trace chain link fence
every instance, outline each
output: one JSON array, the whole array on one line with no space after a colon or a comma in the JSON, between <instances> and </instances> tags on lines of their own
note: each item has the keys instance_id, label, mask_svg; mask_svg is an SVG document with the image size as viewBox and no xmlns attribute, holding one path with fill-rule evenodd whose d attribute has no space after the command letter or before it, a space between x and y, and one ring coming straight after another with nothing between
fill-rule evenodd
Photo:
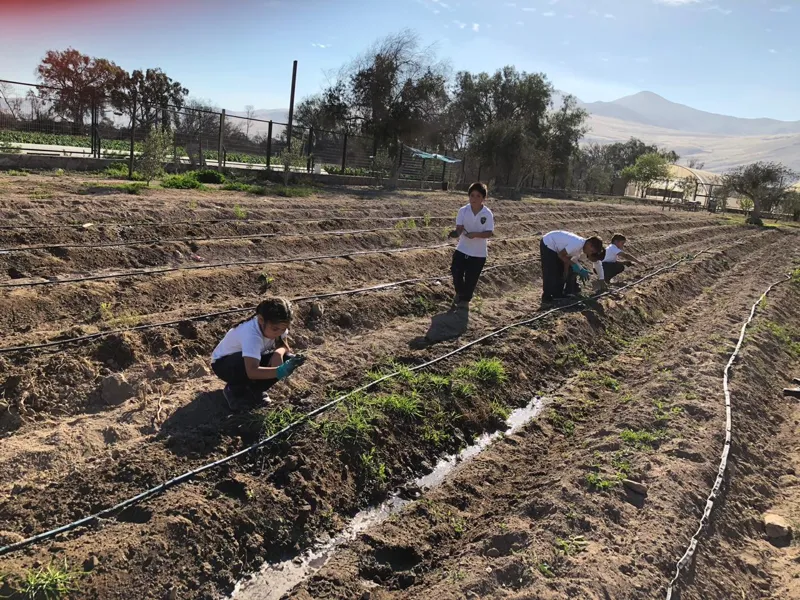
<instances>
[{"instance_id":1,"label":"chain link fence","mask_svg":"<svg viewBox=\"0 0 800 600\"><path fill-rule=\"evenodd\" d=\"M0 150L32 154L103 158L136 159L150 130L157 126L165 126L174 134L171 160L176 166L283 170L287 160L292 171L327 174L388 178L391 167L387 148L379 147L372 137L289 125L285 123L190 106L149 106L130 98L115 101L90 93L60 104L55 89L39 85L0 80ZM433 185L446 181L454 185L465 174L460 165L416 157L407 147L401 147L399 178ZM283 156L286 148L291 148L290 156Z\"/></svg>"}]
</instances>

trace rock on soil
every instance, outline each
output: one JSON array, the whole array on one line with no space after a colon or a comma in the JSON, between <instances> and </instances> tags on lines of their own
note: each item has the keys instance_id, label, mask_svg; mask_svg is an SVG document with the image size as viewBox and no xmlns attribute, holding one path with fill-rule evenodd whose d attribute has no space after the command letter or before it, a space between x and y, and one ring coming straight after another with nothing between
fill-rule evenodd
<instances>
[{"instance_id":1,"label":"rock on soil","mask_svg":"<svg viewBox=\"0 0 800 600\"><path fill-rule=\"evenodd\" d=\"M103 400L106 404L113 405L121 404L135 396L136 392L133 386L127 381L123 375L119 374L113 374L103 379L101 385L101 395Z\"/></svg>"},{"instance_id":2,"label":"rock on soil","mask_svg":"<svg viewBox=\"0 0 800 600\"><path fill-rule=\"evenodd\" d=\"M770 513L764 514L764 524L766 533L769 539L774 540L788 538L792 532L789 522L782 516Z\"/></svg>"},{"instance_id":3,"label":"rock on soil","mask_svg":"<svg viewBox=\"0 0 800 600\"><path fill-rule=\"evenodd\" d=\"M624 479L622 482L624 487L638 494L645 496L647 495L648 489L647 485L643 483L627 479Z\"/></svg>"}]
</instances>

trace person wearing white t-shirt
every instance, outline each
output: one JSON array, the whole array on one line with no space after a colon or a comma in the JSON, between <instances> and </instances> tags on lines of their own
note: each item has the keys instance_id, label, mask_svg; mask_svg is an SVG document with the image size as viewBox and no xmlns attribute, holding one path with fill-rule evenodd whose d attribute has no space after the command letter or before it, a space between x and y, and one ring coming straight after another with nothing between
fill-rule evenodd
<instances>
[{"instance_id":1,"label":"person wearing white t-shirt","mask_svg":"<svg viewBox=\"0 0 800 600\"><path fill-rule=\"evenodd\" d=\"M596 236L585 238L569 231L552 231L544 235L540 243L540 258L542 273L543 291L542 302L546 303L578 293L579 289L577 282L578 277L585 281L589 276L589 271L581 266L577 261L582 255L595 264L595 269L599 277L603 279L602 265L605 255L602 239Z\"/></svg>"},{"instance_id":2,"label":"person wearing white t-shirt","mask_svg":"<svg viewBox=\"0 0 800 600\"><path fill-rule=\"evenodd\" d=\"M258 399L268 402L267 390L279 380L286 378L305 361L305 356L293 354L287 340L288 330L292 317L292 310L288 301L282 298L271 298L261 302L256 308L255 315L229 330L213 351L211 367L214 373L227 384L222 393L231 410L235 410Z\"/></svg>"},{"instance_id":3,"label":"person wearing white t-shirt","mask_svg":"<svg viewBox=\"0 0 800 600\"><path fill-rule=\"evenodd\" d=\"M605 283L610 283L612 278L622 273L625 269L633 264L642 264L637 258L624 250L627 240L625 236L621 234L616 234L611 238L611 243L606 249L605 257L601 264L602 272L595 267L595 272L602 278Z\"/></svg>"},{"instance_id":4,"label":"person wearing white t-shirt","mask_svg":"<svg viewBox=\"0 0 800 600\"><path fill-rule=\"evenodd\" d=\"M460 238L453 256L451 269L455 291L453 306L463 308L467 307L472 298L488 254L487 240L492 237L494 228L493 213L484 204L487 194L487 187L482 183L473 183L469 188L469 204L459 210L456 220L456 229L451 236Z\"/></svg>"}]
</instances>

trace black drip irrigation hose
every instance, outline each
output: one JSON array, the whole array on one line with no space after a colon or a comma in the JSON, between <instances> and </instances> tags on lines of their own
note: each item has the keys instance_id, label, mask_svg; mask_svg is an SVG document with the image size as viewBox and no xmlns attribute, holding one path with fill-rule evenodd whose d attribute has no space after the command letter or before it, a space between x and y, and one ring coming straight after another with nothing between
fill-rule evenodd
<instances>
[{"instance_id":1,"label":"black drip irrigation hose","mask_svg":"<svg viewBox=\"0 0 800 600\"><path fill-rule=\"evenodd\" d=\"M330 254L278 259L259 259L243 261L234 261L175 267L168 267L144 270L86 276L77 278L49 280L45 281L16 283L6 283L0 284L0 288L14 288L56 285L78 283L82 282L154 275L175 272L229 267L292 263L341 258L373 254L386 254L407 252L421 250L431 250L449 247L449 242L430 246L417 246L398 248L386 248L370 250L364 250L338 254ZM517 241L535 239L532 237L523 237L519 238L508 238L498 241Z\"/></svg>"},{"instance_id":2,"label":"black drip irrigation hose","mask_svg":"<svg viewBox=\"0 0 800 600\"><path fill-rule=\"evenodd\" d=\"M222 316L237 314L255 310L255 305L242 308L230 309L186 317L179 319L106 331L31 345L0 348L0 354L49 348L92 340L112 335L178 325L184 322L188 322L206 320ZM347 290L343 290L289 298L294 302L300 302L318 300L335 297L354 295L367 292L384 290L411 284L443 279L448 276L445 274L436 276L408 279ZM486 267L483 272L531 263L537 259L528 259Z\"/></svg>"},{"instance_id":3,"label":"black drip irrigation hose","mask_svg":"<svg viewBox=\"0 0 800 600\"><path fill-rule=\"evenodd\" d=\"M706 501L705 507L697 529L691 538L688 547L677 563L675 569L675 574L668 584L666 600L671 600L676 589L679 579L692 560L696 552L700 537L708 525L715 502L720 495L726 472L732 439L732 419L731 396L729 382L731 369L742 347L747 329L754 318L758 306L767 296L773 288L792 279L790 274L783 279L770 285L752 306L748 317L742 326L736 346L727 363L723 375L723 386L725 402L726 419L725 428L725 438L719 466L717 476Z\"/></svg>"},{"instance_id":4,"label":"black drip irrigation hose","mask_svg":"<svg viewBox=\"0 0 800 600\"><path fill-rule=\"evenodd\" d=\"M441 230L439 226L429 226L409 229L399 229L395 227L369 228L365 229L320 231L308 232L280 233L273 232L265 233L222 236L169 238L157 238L119 242L109 242L93 244L49 244L33 246L25 246L0 249L0 254L18 253L41 250L62 249L71 249L86 250L121 247L131 247L156 244L166 244L261 239L266 238L341 236L369 233L384 232L424 231ZM515 222L518 225L528 225L537 223L533 221Z\"/></svg>"},{"instance_id":5,"label":"black drip irrigation hose","mask_svg":"<svg viewBox=\"0 0 800 600\"><path fill-rule=\"evenodd\" d=\"M152 497L159 495L171 488L188 481L205 472L231 462L263 447L302 425L307 421L335 407L351 396L372 388L387 380L398 376L401 371L395 371L342 395L319 407L303 415L277 432L231 455L204 465L182 474L118 503L113 506L59 527L35 535L15 543L0 547L0 556L4 555L84 526L92 525L105 518L111 517L123 510ZM537 322L555 313L587 304L587 299L581 299L569 304L547 310L528 319L515 322L490 332L443 355L421 364L408 368L412 371L422 370L447 359L489 339L502 334L511 329ZM668 270L674 269L682 263L687 262L708 251L710 248L680 259L617 289L604 292L591 297L592 301L624 292Z\"/></svg>"},{"instance_id":6,"label":"black drip irrigation hose","mask_svg":"<svg viewBox=\"0 0 800 600\"><path fill-rule=\"evenodd\" d=\"M289 218L263 219L228 217L222 217L211 219L206 219L179 221L142 221L120 222L90 222L90 228L96 229L107 228L123 228L151 226L167 227L181 225L190 225L230 223L255 224L282 223L311 223L329 221L365 221L370 220L405 221L410 219L421 220L426 218L423 214L422 216L394 217L355 217L303 218L293 219ZM71 228L86 229L86 224L75 223L74 224L34 225L6 225L0 226L0 230L27 230L50 229L67 229ZM435 216L429 215L427 218L433 220L442 220L453 221L451 216ZM352 212L363 212L353 208Z\"/></svg>"}]
</instances>

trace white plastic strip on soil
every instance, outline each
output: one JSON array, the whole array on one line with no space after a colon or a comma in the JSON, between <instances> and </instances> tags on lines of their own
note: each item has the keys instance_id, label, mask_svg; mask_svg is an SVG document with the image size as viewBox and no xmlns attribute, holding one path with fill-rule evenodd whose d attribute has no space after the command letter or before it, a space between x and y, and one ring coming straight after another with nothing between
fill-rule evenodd
<instances>
[{"instance_id":1,"label":"white plastic strip on soil","mask_svg":"<svg viewBox=\"0 0 800 600\"><path fill-rule=\"evenodd\" d=\"M752 306L748 317L742 326L736 346L728 361L723 374L723 385L726 415L725 438L721 459L716 479L707 499L704 511L699 523L699 527L691 538L688 548L677 563L675 574L668 586L666 600L671 600L679 579L683 571L693 559L701 534L708 525L714 504L720 492L724 479L728 461L732 436L732 421L731 398L729 384L730 372L742 346L747 329L754 317L758 305L769 293L776 286L789 280L791 276L787 277L770 285Z\"/></svg>"},{"instance_id":2,"label":"white plastic strip on soil","mask_svg":"<svg viewBox=\"0 0 800 600\"><path fill-rule=\"evenodd\" d=\"M411 502L395 494L380 505L357 513L341 533L323 542L317 547L296 558L279 563L266 563L259 572L239 581L231 596L231 600L280 600L285 594L320 570L342 544L355 539L357 535L368 528L379 524ZM513 434L529 422L538 417L546 405L546 400L536 397L527 406L513 411L506 421L507 428L502 432L486 433L458 453L441 459L431 472L415 480L411 486L426 491L437 487L457 466L473 458L489 447L492 442L503 435Z\"/></svg>"}]
</instances>

